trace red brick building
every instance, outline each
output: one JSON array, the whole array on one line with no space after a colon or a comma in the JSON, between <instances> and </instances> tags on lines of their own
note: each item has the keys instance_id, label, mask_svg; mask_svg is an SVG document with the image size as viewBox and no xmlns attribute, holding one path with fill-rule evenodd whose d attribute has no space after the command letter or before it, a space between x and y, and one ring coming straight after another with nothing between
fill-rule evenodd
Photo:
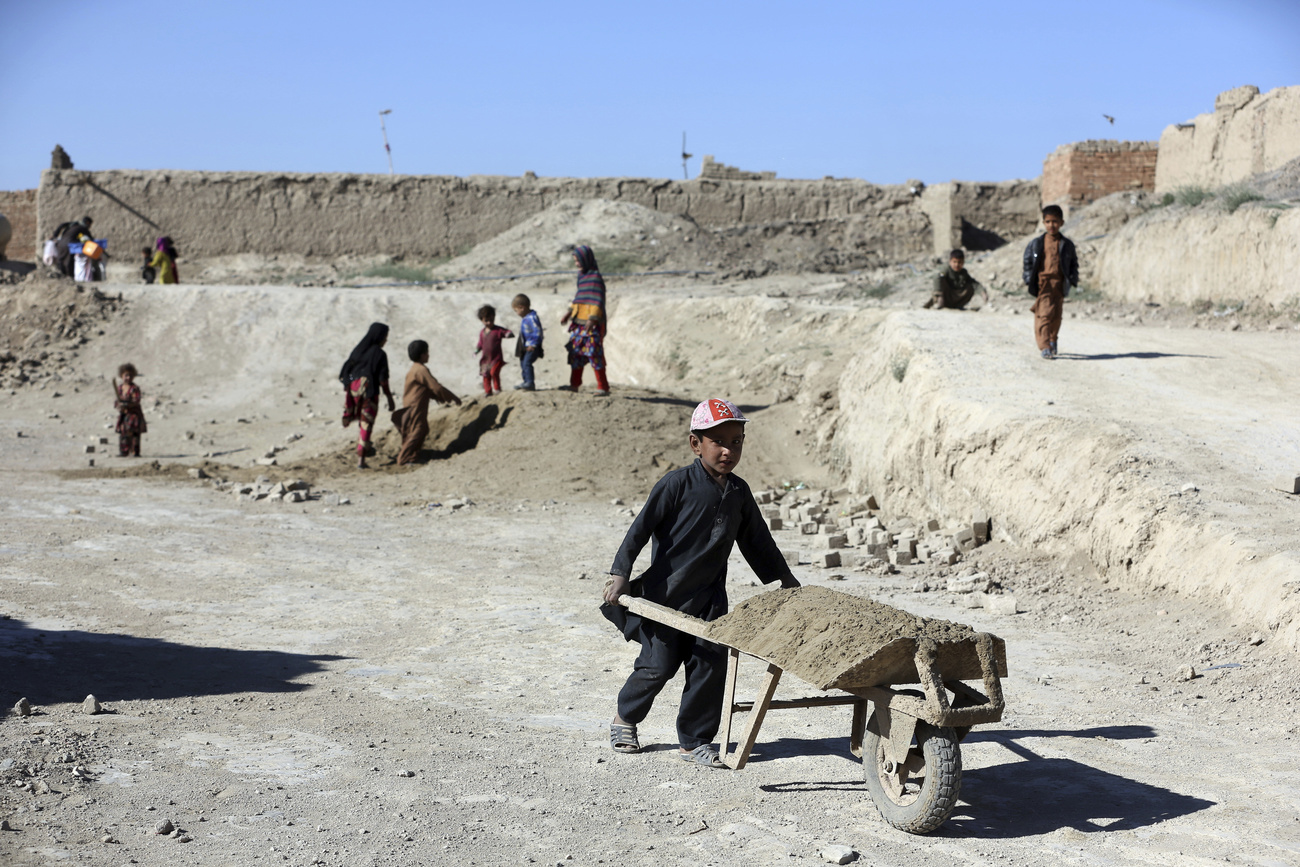
<instances>
[{"instance_id":1,"label":"red brick building","mask_svg":"<svg viewBox=\"0 0 1300 867\"><path fill-rule=\"evenodd\" d=\"M1123 142L1111 140L1089 140L1060 146L1044 160L1041 196L1043 204L1057 204L1068 210L1072 206L1086 205L1110 193L1130 191L1154 191L1158 142Z\"/></svg>"}]
</instances>

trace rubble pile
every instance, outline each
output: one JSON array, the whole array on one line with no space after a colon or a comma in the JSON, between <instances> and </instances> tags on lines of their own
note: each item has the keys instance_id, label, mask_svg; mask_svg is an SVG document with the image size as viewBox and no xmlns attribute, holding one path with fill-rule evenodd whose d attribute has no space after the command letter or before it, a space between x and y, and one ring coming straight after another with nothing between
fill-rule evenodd
<instances>
[{"instance_id":1,"label":"rubble pile","mask_svg":"<svg viewBox=\"0 0 1300 867\"><path fill-rule=\"evenodd\" d=\"M788 490L775 489L756 492L755 497L765 521L774 534L789 563L811 562L816 567L865 569L878 566L898 567L930 562L945 565L957 564L963 554L989 541L991 522L987 515L978 516L969 524L945 527L935 518L921 523L906 517L893 518L887 526L881 515L880 505L873 495L854 495L845 488L832 491L797 488Z\"/></svg>"}]
</instances>

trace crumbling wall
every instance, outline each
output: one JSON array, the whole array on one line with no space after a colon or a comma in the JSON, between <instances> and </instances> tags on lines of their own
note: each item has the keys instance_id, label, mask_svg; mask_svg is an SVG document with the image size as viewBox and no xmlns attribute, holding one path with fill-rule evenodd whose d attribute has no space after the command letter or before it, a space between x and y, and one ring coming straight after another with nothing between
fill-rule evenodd
<instances>
[{"instance_id":1,"label":"crumbling wall","mask_svg":"<svg viewBox=\"0 0 1300 867\"><path fill-rule=\"evenodd\" d=\"M4 253L7 258L26 261L35 260L39 255L40 246L37 230L37 190L0 191L0 213L6 216L12 228L12 236Z\"/></svg>"},{"instance_id":2,"label":"crumbling wall","mask_svg":"<svg viewBox=\"0 0 1300 867\"><path fill-rule=\"evenodd\" d=\"M1112 193L1154 190L1159 142L1138 141L1090 140L1060 146L1045 159L1042 180L1042 200L1044 204L1057 204L1067 209L1073 206L1085 205Z\"/></svg>"},{"instance_id":3,"label":"crumbling wall","mask_svg":"<svg viewBox=\"0 0 1300 867\"><path fill-rule=\"evenodd\" d=\"M991 250L1033 231L1037 225L1039 214L1040 182L1036 180L1016 180L993 183L955 181L926 186L920 195L920 205L934 226L932 254L941 256L958 247L974 251Z\"/></svg>"},{"instance_id":4,"label":"crumbling wall","mask_svg":"<svg viewBox=\"0 0 1300 867\"><path fill-rule=\"evenodd\" d=\"M1274 170L1300 155L1300 86L1280 87L1261 95L1257 87L1248 85L1220 93L1216 99L1214 113L1200 114L1188 123L1170 125L1162 133L1155 177L1155 191L1162 193L1186 186L1197 185L1211 188L1243 181L1251 175Z\"/></svg>"},{"instance_id":5,"label":"crumbling wall","mask_svg":"<svg viewBox=\"0 0 1300 867\"><path fill-rule=\"evenodd\" d=\"M522 222L563 199L603 199L628 202L689 218L706 228L749 227L792 221L831 222L852 228L854 245L870 244L891 262L929 255L933 247L927 215L906 185L877 185L858 180L769 180L749 181L622 178L452 177L327 174L130 171L86 172L50 169L43 172L39 194L39 231L47 233L64 220L88 214L95 219L96 233L110 240L110 250L125 251L151 244L157 235L172 235L185 257L288 253L322 257L375 254L424 258L455 255ZM1009 199L997 194L987 201L975 195L997 231L1013 236L1024 230L1002 228ZM982 185L1000 191L1006 184Z\"/></svg>"}]
</instances>

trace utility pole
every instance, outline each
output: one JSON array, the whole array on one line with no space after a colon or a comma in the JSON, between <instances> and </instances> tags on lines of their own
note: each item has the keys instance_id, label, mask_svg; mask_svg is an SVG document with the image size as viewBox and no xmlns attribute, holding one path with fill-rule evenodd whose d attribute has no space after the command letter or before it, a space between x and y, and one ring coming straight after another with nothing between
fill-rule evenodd
<instances>
[{"instance_id":1,"label":"utility pole","mask_svg":"<svg viewBox=\"0 0 1300 867\"><path fill-rule=\"evenodd\" d=\"M384 146L386 151L390 173L390 176L394 174L392 159L391 154L391 149L387 139L386 130L384 119L385 115L391 114L391 109L379 111L381 123L381 131L383 136Z\"/></svg>"},{"instance_id":2,"label":"utility pole","mask_svg":"<svg viewBox=\"0 0 1300 867\"><path fill-rule=\"evenodd\" d=\"M684 130L682 138L682 145L681 154L683 170L683 177L688 180L687 160L694 156L686 151L686 133Z\"/></svg>"}]
</instances>

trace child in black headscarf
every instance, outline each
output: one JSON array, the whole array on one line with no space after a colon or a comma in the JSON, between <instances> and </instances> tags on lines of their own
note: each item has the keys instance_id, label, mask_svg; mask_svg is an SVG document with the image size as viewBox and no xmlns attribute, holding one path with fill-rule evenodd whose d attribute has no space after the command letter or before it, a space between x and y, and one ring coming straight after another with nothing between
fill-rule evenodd
<instances>
[{"instance_id":1,"label":"child in black headscarf","mask_svg":"<svg viewBox=\"0 0 1300 867\"><path fill-rule=\"evenodd\" d=\"M395 402L389 386L389 371L387 358L383 348L386 342L389 328L386 324L376 322L371 324L367 333L354 349L342 368L339 377L345 388L345 405L342 422L345 428L354 420L359 422L358 455L358 468L366 468L365 456L374 453L370 440L378 410L378 394L381 388L386 397L390 414L395 410Z\"/></svg>"}]
</instances>

